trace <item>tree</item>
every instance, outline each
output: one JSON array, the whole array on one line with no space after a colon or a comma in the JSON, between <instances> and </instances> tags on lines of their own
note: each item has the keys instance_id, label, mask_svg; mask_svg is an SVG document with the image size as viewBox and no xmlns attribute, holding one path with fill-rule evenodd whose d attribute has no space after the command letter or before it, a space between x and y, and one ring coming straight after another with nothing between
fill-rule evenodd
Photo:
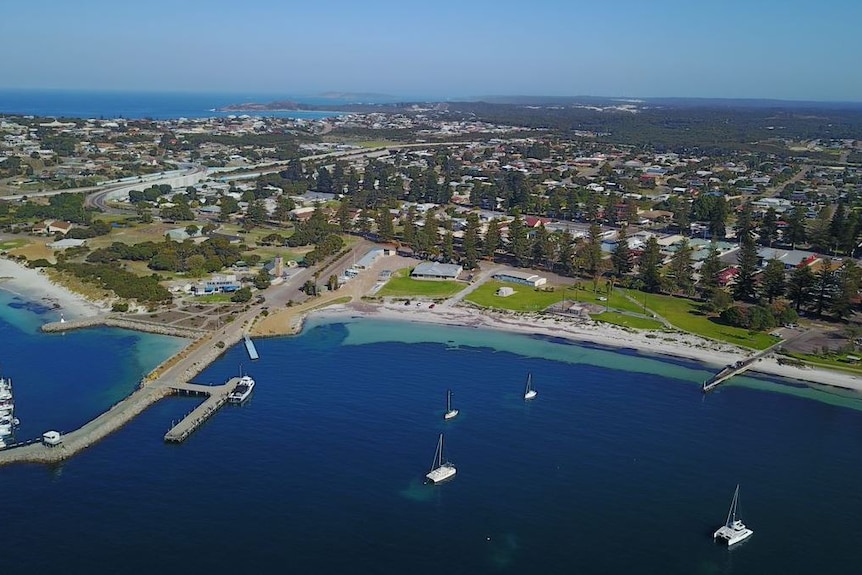
<instances>
[{"instance_id":1,"label":"tree","mask_svg":"<svg viewBox=\"0 0 862 575\"><path fill-rule=\"evenodd\" d=\"M860 285L860 274L862 270L857 266L853 260L848 258L842 264L840 268L836 271L834 281L835 286L834 293L829 308L829 313L837 318L845 320L851 315L853 306L852 303L858 292Z\"/></svg>"},{"instance_id":2,"label":"tree","mask_svg":"<svg viewBox=\"0 0 862 575\"><path fill-rule=\"evenodd\" d=\"M818 318L822 316L823 312L831 307L836 286L836 274L832 267L832 260L826 257L821 263L820 270L814 275L814 295L815 299L814 306L815 312Z\"/></svg>"},{"instance_id":3,"label":"tree","mask_svg":"<svg viewBox=\"0 0 862 575\"><path fill-rule=\"evenodd\" d=\"M194 224L189 224L191 225L186 226L185 231L188 236L196 236L199 230L198 226Z\"/></svg>"},{"instance_id":4,"label":"tree","mask_svg":"<svg viewBox=\"0 0 862 575\"><path fill-rule=\"evenodd\" d=\"M777 215L775 210L773 207L769 207L763 217L759 230L761 242L765 245L771 247L777 236L778 227L777 226Z\"/></svg>"},{"instance_id":5,"label":"tree","mask_svg":"<svg viewBox=\"0 0 862 575\"><path fill-rule=\"evenodd\" d=\"M532 243L532 265L536 267L544 266L549 267L549 262L552 256L553 247L551 243L549 234L543 224L539 224L541 225L536 229L536 233Z\"/></svg>"},{"instance_id":6,"label":"tree","mask_svg":"<svg viewBox=\"0 0 862 575\"><path fill-rule=\"evenodd\" d=\"M788 226L785 232L785 240L791 244L791 248L794 250L797 244L805 243L807 239L805 220L805 208L801 206L796 206L788 218Z\"/></svg>"},{"instance_id":7,"label":"tree","mask_svg":"<svg viewBox=\"0 0 862 575\"><path fill-rule=\"evenodd\" d=\"M509 244L508 248L515 260L515 265L521 267L526 266L529 260L530 249L530 245L526 227L521 217L519 212L516 211L514 219L509 223Z\"/></svg>"},{"instance_id":8,"label":"tree","mask_svg":"<svg viewBox=\"0 0 862 575\"><path fill-rule=\"evenodd\" d=\"M237 290L230 298L232 302L239 303L244 303L250 301L252 298L252 293L250 287L244 287Z\"/></svg>"},{"instance_id":9,"label":"tree","mask_svg":"<svg viewBox=\"0 0 862 575\"><path fill-rule=\"evenodd\" d=\"M574 261L573 238L571 234L568 230L565 230L555 235L557 258L562 274L568 276L574 275Z\"/></svg>"},{"instance_id":10,"label":"tree","mask_svg":"<svg viewBox=\"0 0 862 575\"><path fill-rule=\"evenodd\" d=\"M750 234L746 234L741 239L739 252L737 258L739 272L737 276L736 282L733 287L733 295L734 299L744 301L753 301L756 299L755 280L755 275L757 271L758 257L756 244Z\"/></svg>"},{"instance_id":11,"label":"tree","mask_svg":"<svg viewBox=\"0 0 862 575\"><path fill-rule=\"evenodd\" d=\"M472 269L476 268L478 262L479 222L478 216L474 213L467 214L465 231L463 241L463 246L464 258L462 262L465 269Z\"/></svg>"},{"instance_id":12,"label":"tree","mask_svg":"<svg viewBox=\"0 0 862 575\"><path fill-rule=\"evenodd\" d=\"M807 305L810 299L811 291L815 281L814 275L808 266L802 265L794 270L791 274L787 287L787 296L794 304L797 314L803 306Z\"/></svg>"},{"instance_id":13,"label":"tree","mask_svg":"<svg viewBox=\"0 0 862 575\"><path fill-rule=\"evenodd\" d=\"M453 232L448 229L443 233L442 254L446 262L452 262L454 259L454 241Z\"/></svg>"},{"instance_id":14,"label":"tree","mask_svg":"<svg viewBox=\"0 0 862 575\"><path fill-rule=\"evenodd\" d=\"M824 253L830 251L832 243L832 238L830 230L831 222L829 209L825 207L819 213L816 219L812 222L809 231L809 242L814 250Z\"/></svg>"},{"instance_id":15,"label":"tree","mask_svg":"<svg viewBox=\"0 0 862 575\"><path fill-rule=\"evenodd\" d=\"M583 266L589 275L596 277L601 272L602 264L601 239L601 229L598 224L592 223L588 229L588 238L583 248Z\"/></svg>"},{"instance_id":16,"label":"tree","mask_svg":"<svg viewBox=\"0 0 862 575\"><path fill-rule=\"evenodd\" d=\"M376 221L379 237L384 241L391 241L394 237L394 226L392 214L388 208L379 208L376 213L377 216Z\"/></svg>"},{"instance_id":17,"label":"tree","mask_svg":"<svg viewBox=\"0 0 862 575\"><path fill-rule=\"evenodd\" d=\"M672 279L672 283L675 291L681 293L688 295L693 291L694 283L692 264L692 254L693 250L685 238L679 245L670 262L669 269L669 274Z\"/></svg>"},{"instance_id":18,"label":"tree","mask_svg":"<svg viewBox=\"0 0 862 575\"><path fill-rule=\"evenodd\" d=\"M631 250L628 243L627 234L627 226L623 226L620 230L616 246L611 256L611 261L614 274L619 277L629 273L633 267Z\"/></svg>"},{"instance_id":19,"label":"tree","mask_svg":"<svg viewBox=\"0 0 862 575\"><path fill-rule=\"evenodd\" d=\"M267 210L263 200L258 199L254 200L248 205L245 220L253 226L260 226L265 223L268 216Z\"/></svg>"},{"instance_id":20,"label":"tree","mask_svg":"<svg viewBox=\"0 0 862 575\"><path fill-rule=\"evenodd\" d=\"M268 271L263 267L254 278L253 281L254 286L259 290L263 290L267 288L271 285L271 279Z\"/></svg>"},{"instance_id":21,"label":"tree","mask_svg":"<svg viewBox=\"0 0 862 575\"><path fill-rule=\"evenodd\" d=\"M643 290L651 293L655 293L661 291L661 276L660 267L662 260L659 246L656 238L653 236L647 240L644 251L640 259L638 269L638 278L642 285Z\"/></svg>"},{"instance_id":22,"label":"tree","mask_svg":"<svg viewBox=\"0 0 862 575\"><path fill-rule=\"evenodd\" d=\"M344 232L348 232L352 229L351 220L351 214L350 203L346 197L341 202L337 211L336 216L340 231Z\"/></svg>"},{"instance_id":23,"label":"tree","mask_svg":"<svg viewBox=\"0 0 862 575\"><path fill-rule=\"evenodd\" d=\"M501 241L501 237L498 220L495 218L489 222L484 238L483 245L483 255L486 259L493 260L496 252L500 245Z\"/></svg>"},{"instance_id":24,"label":"tree","mask_svg":"<svg viewBox=\"0 0 862 575\"><path fill-rule=\"evenodd\" d=\"M784 263L774 257L767 264L764 270L761 288L762 295L770 304L777 298L784 294L785 288L785 278Z\"/></svg>"},{"instance_id":25,"label":"tree","mask_svg":"<svg viewBox=\"0 0 862 575\"><path fill-rule=\"evenodd\" d=\"M719 252L715 242L711 242L707 257L704 260L700 270L701 279L699 283L703 297L709 299L712 295L719 285L719 275L724 267L719 257Z\"/></svg>"},{"instance_id":26,"label":"tree","mask_svg":"<svg viewBox=\"0 0 862 575\"><path fill-rule=\"evenodd\" d=\"M339 287L338 277L334 274L331 274L327 282L327 288L331 291L336 291Z\"/></svg>"}]
</instances>

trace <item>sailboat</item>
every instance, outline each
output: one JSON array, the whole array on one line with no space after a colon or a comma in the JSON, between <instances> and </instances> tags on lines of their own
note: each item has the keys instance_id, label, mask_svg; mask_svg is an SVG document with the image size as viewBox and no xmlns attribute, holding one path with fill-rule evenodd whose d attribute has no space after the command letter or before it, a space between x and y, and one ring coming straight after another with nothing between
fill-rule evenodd
<instances>
[{"instance_id":1,"label":"sailboat","mask_svg":"<svg viewBox=\"0 0 862 575\"><path fill-rule=\"evenodd\" d=\"M451 403L452 390L447 390L447 404L446 411L444 415L444 419L447 420L455 418L458 414L459 410L452 408Z\"/></svg>"},{"instance_id":2,"label":"sailboat","mask_svg":"<svg viewBox=\"0 0 862 575\"><path fill-rule=\"evenodd\" d=\"M725 525L716 530L714 534L714 540L722 539L729 546L742 541L753 535L753 531L745 526L744 523L736 518L738 503L739 486L737 484L733 497Z\"/></svg>"},{"instance_id":3,"label":"sailboat","mask_svg":"<svg viewBox=\"0 0 862 575\"><path fill-rule=\"evenodd\" d=\"M536 397L537 393L536 391L532 389L531 377L532 377L530 372L527 379L524 397L525 400L530 400Z\"/></svg>"},{"instance_id":4,"label":"sailboat","mask_svg":"<svg viewBox=\"0 0 862 575\"><path fill-rule=\"evenodd\" d=\"M456 469L454 465L446 460L444 463L443 452L443 432L439 437L437 448L430 472L426 474L426 478L433 483L439 483L451 478L456 474Z\"/></svg>"}]
</instances>

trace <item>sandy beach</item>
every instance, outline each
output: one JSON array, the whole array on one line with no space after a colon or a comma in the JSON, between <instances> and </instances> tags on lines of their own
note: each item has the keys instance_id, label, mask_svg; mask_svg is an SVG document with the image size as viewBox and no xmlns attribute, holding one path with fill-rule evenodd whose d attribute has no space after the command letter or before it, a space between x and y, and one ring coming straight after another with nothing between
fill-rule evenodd
<instances>
[{"instance_id":1,"label":"sandy beach","mask_svg":"<svg viewBox=\"0 0 862 575\"><path fill-rule=\"evenodd\" d=\"M461 305L453 306L438 305L433 308L428 304L405 306L402 302L378 303L358 303L336 304L310 313L316 316L336 320L345 320L358 317L500 330L521 334L560 337L576 342L584 342L610 348L633 349L645 354L690 359L705 363L718 369L755 353L751 350L681 332L654 332L631 330L603 323L544 314L521 314L483 310ZM759 360L750 371L775 376L858 391L862 391L862 378L840 372L779 364L773 357ZM295 332L296 321L284 326L282 333Z\"/></svg>"},{"instance_id":2,"label":"sandy beach","mask_svg":"<svg viewBox=\"0 0 862 575\"><path fill-rule=\"evenodd\" d=\"M16 294L26 299L61 311L66 319L78 319L98 315L107 311L104 307L88 300L78 294L72 292L60 285L54 283L42 272L37 269L28 268L12 260L0 258L0 288Z\"/></svg>"}]
</instances>

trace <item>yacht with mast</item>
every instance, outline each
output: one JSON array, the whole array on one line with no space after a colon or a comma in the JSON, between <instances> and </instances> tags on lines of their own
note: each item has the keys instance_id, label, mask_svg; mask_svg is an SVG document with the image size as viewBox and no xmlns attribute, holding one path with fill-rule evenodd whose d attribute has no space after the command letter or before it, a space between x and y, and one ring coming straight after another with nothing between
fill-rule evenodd
<instances>
[{"instance_id":1,"label":"yacht with mast","mask_svg":"<svg viewBox=\"0 0 862 575\"><path fill-rule=\"evenodd\" d=\"M532 389L531 373L528 373L528 376L525 389L524 398L526 400L531 400L535 398L538 393Z\"/></svg>"},{"instance_id":2,"label":"yacht with mast","mask_svg":"<svg viewBox=\"0 0 862 575\"><path fill-rule=\"evenodd\" d=\"M739 486L737 484L733 497L725 525L724 525L714 532L714 540L718 541L719 539L727 543L728 547L746 539L752 535L753 531L745 526L744 523L736 518L738 504Z\"/></svg>"},{"instance_id":3,"label":"yacht with mast","mask_svg":"<svg viewBox=\"0 0 862 575\"><path fill-rule=\"evenodd\" d=\"M444 415L444 420L449 420L455 418L459 414L459 410L452 408L451 401L452 392L450 388L447 392L447 400L446 411Z\"/></svg>"},{"instance_id":4,"label":"yacht with mast","mask_svg":"<svg viewBox=\"0 0 862 575\"><path fill-rule=\"evenodd\" d=\"M456 469L454 465L443 458L443 432L439 436L437 447L431 469L426 475L427 480L435 484L445 481L453 477L456 473Z\"/></svg>"}]
</instances>

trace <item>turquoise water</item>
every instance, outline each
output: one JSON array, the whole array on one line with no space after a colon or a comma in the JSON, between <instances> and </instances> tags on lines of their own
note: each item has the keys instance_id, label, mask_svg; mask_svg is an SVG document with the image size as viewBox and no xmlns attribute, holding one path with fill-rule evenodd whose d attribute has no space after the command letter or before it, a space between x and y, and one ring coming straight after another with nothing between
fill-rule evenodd
<instances>
[{"instance_id":1,"label":"turquoise water","mask_svg":"<svg viewBox=\"0 0 862 575\"><path fill-rule=\"evenodd\" d=\"M692 362L662 360L550 340L468 329L355 320L347 323L310 322L302 336L255 341L262 359L250 363L242 346L234 347L197 379L219 382L243 369L258 381L252 398L242 407L226 407L182 445L165 445L161 439L171 420L187 412L196 400L169 398L117 433L58 468L22 466L0 469L0 487L5 495L4 564L13 572L234 573L238 572L387 573L605 573L842 573L856 571L861 508L862 401L856 396L813 391L799 398L800 387L746 377L704 398L698 384L710 371ZM740 514L756 534L732 550L713 544L710 533L723 522L735 484L741 483ZM458 475L441 486L422 485L441 430ZM461 415L451 423L442 421L447 387ZM524 380L530 371L538 398L527 404L522 399ZM58 412L73 393L54 381ZM27 385L28 369L18 365L16 392ZM45 532L58 534L45 553Z\"/></svg>"}]
</instances>

